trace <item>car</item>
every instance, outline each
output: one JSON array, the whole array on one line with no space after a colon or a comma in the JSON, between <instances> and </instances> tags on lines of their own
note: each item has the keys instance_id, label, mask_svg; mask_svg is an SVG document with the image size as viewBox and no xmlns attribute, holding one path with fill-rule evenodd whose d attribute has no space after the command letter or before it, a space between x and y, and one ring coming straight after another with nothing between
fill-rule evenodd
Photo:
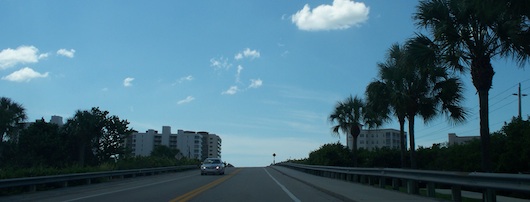
<instances>
[{"instance_id":1,"label":"car","mask_svg":"<svg viewBox=\"0 0 530 202\"><path fill-rule=\"evenodd\" d=\"M224 175L225 171L225 165L223 161L219 158L206 158L202 163L200 167L201 171L201 175L214 174L220 175Z\"/></svg>"}]
</instances>

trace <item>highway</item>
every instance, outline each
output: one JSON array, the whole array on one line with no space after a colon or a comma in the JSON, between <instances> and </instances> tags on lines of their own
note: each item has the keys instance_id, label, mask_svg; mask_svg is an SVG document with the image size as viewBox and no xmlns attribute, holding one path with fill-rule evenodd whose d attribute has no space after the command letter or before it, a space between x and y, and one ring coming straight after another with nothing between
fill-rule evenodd
<instances>
[{"instance_id":1,"label":"highway","mask_svg":"<svg viewBox=\"0 0 530 202\"><path fill-rule=\"evenodd\" d=\"M316 189L309 185L286 175L271 167L250 167L246 168L227 168L225 175L213 175L201 176L199 170L123 179L102 183L64 188L6 197L0 197L0 201L114 201L147 201L151 202L166 201L176 202L183 201L286 201L344 201Z\"/></svg>"}]
</instances>

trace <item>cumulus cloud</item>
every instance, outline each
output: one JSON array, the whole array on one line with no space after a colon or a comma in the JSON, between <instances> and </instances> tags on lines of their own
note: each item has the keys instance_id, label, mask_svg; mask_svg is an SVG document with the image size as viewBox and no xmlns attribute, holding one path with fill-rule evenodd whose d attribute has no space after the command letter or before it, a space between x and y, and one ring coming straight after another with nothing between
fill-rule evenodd
<instances>
[{"instance_id":1,"label":"cumulus cloud","mask_svg":"<svg viewBox=\"0 0 530 202\"><path fill-rule=\"evenodd\" d=\"M251 85L250 83L249 88L258 88L262 86L263 85L263 81L260 79L251 79Z\"/></svg>"},{"instance_id":2,"label":"cumulus cloud","mask_svg":"<svg viewBox=\"0 0 530 202\"><path fill-rule=\"evenodd\" d=\"M14 66L18 64L37 63L39 59L40 59L44 58L48 56L47 54L38 54L39 50L36 47L32 46L21 46L15 49L8 48L1 51L0 52L0 69L6 69Z\"/></svg>"},{"instance_id":3,"label":"cumulus cloud","mask_svg":"<svg viewBox=\"0 0 530 202\"><path fill-rule=\"evenodd\" d=\"M128 77L124 79L123 84L125 87L129 87L132 86L132 82L133 82L135 78Z\"/></svg>"},{"instance_id":4,"label":"cumulus cloud","mask_svg":"<svg viewBox=\"0 0 530 202\"><path fill-rule=\"evenodd\" d=\"M253 59L261 57L260 56L260 52L256 50L251 50L248 48L247 48L241 52L237 53L234 58L237 60L239 60L245 58L249 58Z\"/></svg>"},{"instance_id":5,"label":"cumulus cloud","mask_svg":"<svg viewBox=\"0 0 530 202\"><path fill-rule=\"evenodd\" d=\"M192 96L187 96L186 98L177 102L178 105L188 103L194 100L195 98Z\"/></svg>"},{"instance_id":6,"label":"cumulus cloud","mask_svg":"<svg viewBox=\"0 0 530 202\"><path fill-rule=\"evenodd\" d=\"M334 0L332 5L322 5L318 6L312 10L307 3L303 8L293 15L291 17L292 22L301 30L311 31L328 30L347 29L353 26L357 26L368 20L369 8L363 3L350 0Z\"/></svg>"},{"instance_id":7,"label":"cumulus cloud","mask_svg":"<svg viewBox=\"0 0 530 202\"><path fill-rule=\"evenodd\" d=\"M57 54L60 55L70 58L73 58L75 53L75 50L73 49L68 50L64 49L61 49L57 51Z\"/></svg>"},{"instance_id":8,"label":"cumulus cloud","mask_svg":"<svg viewBox=\"0 0 530 202\"><path fill-rule=\"evenodd\" d=\"M222 69L228 69L233 65L229 63L227 58L219 57L221 58L214 58L210 59L210 65L212 68L213 66L215 70Z\"/></svg>"},{"instance_id":9,"label":"cumulus cloud","mask_svg":"<svg viewBox=\"0 0 530 202\"><path fill-rule=\"evenodd\" d=\"M223 95L232 95L236 94L239 90L240 89L236 86L232 86L227 90L222 92Z\"/></svg>"},{"instance_id":10,"label":"cumulus cloud","mask_svg":"<svg viewBox=\"0 0 530 202\"><path fill-rule=\"evenodd\" d=\"M2 77L3 80L6 80L16 82L28 82L33 79L36 78L43 78L48 77L49 72L44 73L44 74L37 72L32 69L28 67L26 67L7 75L9 76Z\"/></svg>"}]
</instances>

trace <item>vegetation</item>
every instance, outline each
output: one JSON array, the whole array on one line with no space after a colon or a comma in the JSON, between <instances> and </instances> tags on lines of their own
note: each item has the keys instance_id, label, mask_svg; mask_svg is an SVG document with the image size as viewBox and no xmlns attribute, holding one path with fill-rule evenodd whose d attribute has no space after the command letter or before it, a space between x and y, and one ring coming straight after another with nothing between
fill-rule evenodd
<instances>
[{"instance_id":1,"label":"vegetation","mask_svg":"<svg viewBox=\"0 0 530 202\"><path fill-rule=\"evenodd\" d=\"M530 145L530 116L526 121L519 118L515 118L509 123L505 124L501 130L496 132L491 135L494 144L490 145L492 149L493 157L494 172L505 173L521 173L530 174L530 148L526 145ZM427 170L455 171L460 172L475 172L481 170L481 163L480 159L481 153L480 149L481 144L480 140L476 139L463 144L448 145L447 143L439 144L434 144L430 147L420 147L417 151L417 163L418 169ZM353 165L350 155L354 154L344 146L339 143L322 145L318 150L312 151L307 159L292 160L291 162L304 164L334 166L346 166ZM357 166L362 167L401 168L400 154L400 150L384 147L379 149L371 150L359 149L357 152L359 161ZM405 161L410 162L410 158L406 158ZM348 150L349 154L345 152Z\"/></svg>"},{"instance_id":2,"label":"vegetation","mask_svg":"<svg viewBox=\"0 0 530 202\"><path fill-rule=\"evenodd\" d=\"M522 66L527 62L530 56L530 29L528 3L524 1L506 0L497 1L491 0L422 0L419 5L416 12L413 16L418 26L428 29L434 38L434 43L440 47L442 57L446 63L456 70L463 71L469 68L473 84L477 91L479 98L479 107L481 146L481 161L483 171L492 171L489 123L489 109L488 98L492 83L494 72L491 59L498 56L503 57L512 57Z\"/></svg>"},{"instance_id":3,"label":"vegetation","mask_svg":"<svg viewBox=\"0 0 530 202\"><path fill-rule=\"evenodd\" d=\"M25 110L21 105L6 98L0 98L0 129L3 138L0 142L0 179L72 173L101 171L183 165L199 165L200 161L183 158L177 160L175 157L180 151L161 146L156 147L150 157L138 157L132 156L125 146L124 140L135 131L128 126L129 122L96 107L89 110L77 110L72 119L68 119L64 126L46 122L42 119L30 124L23 124L26 118Z\"/></svg>"}]
</instances>

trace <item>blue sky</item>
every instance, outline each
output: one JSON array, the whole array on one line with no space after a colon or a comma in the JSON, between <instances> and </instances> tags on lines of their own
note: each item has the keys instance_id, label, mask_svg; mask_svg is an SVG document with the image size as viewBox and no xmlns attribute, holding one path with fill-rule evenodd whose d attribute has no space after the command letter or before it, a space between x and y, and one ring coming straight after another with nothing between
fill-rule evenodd
<instances>
[{"instance_id":1,"label":"blue sky","mask_svg":"<svg viewBox=\"0 0 530 202\"><path fill-rule=\"evenodd\" d=\"M344 136L340 138L332 136L327 118L336 103L350 95L363 96L366 85L377 77L377 63L384 61L386 52L393 43L402 43L422 30L415 27L412 17L418 2L413 0L397 1L369 0L363 1L336 0L294 1L216 1L74 1L9 1L0 1L0 25L2 29L0 40L0 96L8 97L25 106L30 121L44 117L48 121L53 114L69 118L77 111L98 107L129 121L132 128L139 131L150 129L161 130L162 126L171 126L174 133L179 129L210 132L220 135L223 140L222 153L224 160L238 166L263 166L272 163L272 153L277 153L276 161L304 158L325 143L345 142ZM490 94L490 126L492 132L498 130L517 113L517 84L521 82L523 93L530 94L530 74L509 60L496 58L493 63L496 72ZM449 125L443 116L425 125L419 118L416 122L416 142L420 147L447 141L447 134L453 132L460 136L479 135L478 99L468 73L461 76L466 86L464 104L470 114L467 123L455 126ZM530 113L530 97L522 97L523 117ZM383 128L398 128L396 122L386 124Z\"/></svg>"}]
</instances>

